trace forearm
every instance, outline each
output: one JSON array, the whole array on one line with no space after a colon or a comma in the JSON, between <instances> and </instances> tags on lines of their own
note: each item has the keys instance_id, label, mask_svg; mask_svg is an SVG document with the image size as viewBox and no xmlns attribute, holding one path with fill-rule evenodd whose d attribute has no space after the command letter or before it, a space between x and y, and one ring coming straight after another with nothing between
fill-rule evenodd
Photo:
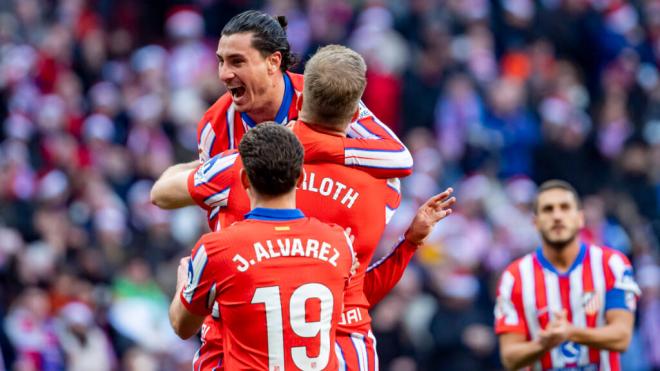
<instances>
[{"instance_id":1,"label":"forearm","mask_svg":"<svg viewBox=\"0 0 660 371\"><path fill-rule=\"evenodd\" d=\"M182 280L178 280L175 293L169 308L169 319L172 327L177 335L183 339L187 339L198 333L203 321L203 317L190 313L183 304L181 299L181 295L184 285Z\"/></svg>"},{"instance_id":2,"label":"forearm","mask_svg":"<svg viewBox=\"0 0 660 371\"><path fill-rule=\"evenodd\" d=\"M624 352L627 348L631 339L631 330L619 323L613 323L603 327L589 328L573 328L569 336L569 340L580 344L595 348L618 352Z\"/></svg>"},{"instance_id":3,"label":"forearm","mask_svg":"<svg viewBox=\"0 0 660 371\"><path fill-rule=\"evenodd\" d=\"M501 356L502 362L507 369L514 370L529 366L540 358L542 354L546 352L546 351L538 340L533 340L524 342L511 344L501 348Z\"/></svg>"},{"instance_id":4,"label":"forearm","mask_svg":"<svg viewBox=\"0 0 660 371\"><path fill-rule=\"evenodd\" d=\"M187 184L187 179L190 173L199 165L199 161L191 161L191 162L174 165L165 170L161 176L154 184L151 191L151 202L162 209L175 209L195 204L188 191Z\"/></svg>"}]
</instances>

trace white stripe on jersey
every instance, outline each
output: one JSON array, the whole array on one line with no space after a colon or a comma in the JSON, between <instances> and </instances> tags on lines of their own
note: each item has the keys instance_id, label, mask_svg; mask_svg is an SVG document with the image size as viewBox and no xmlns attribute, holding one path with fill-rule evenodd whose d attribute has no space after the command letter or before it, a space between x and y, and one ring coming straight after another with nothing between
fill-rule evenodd
<instances>
[{"instance_id":1,"label":"white stripe on jersey","mask_svg":"<svg viewBox=\"0 0 660 371\"><path fill-rule=\"evenodd\" d=\"M345 165L350 166L359 166L376 168L391 169L409 168L412 163L411 155L406 150L396 151L365 150L354 148L345 148ZM374 158L374 153L377 152L380 158Z\"/></svg>"},{"instance_id":2,"label":"white stripe on jersey","mask_svg":"<svg viewBox=\"0 0 660 371\"><path fill-rule=\"evenodd\" d=\"M386 205L385 208L385 224L388 225L394 215L396 213L397 209L393 209Z\"/></svg>"},{"instance_id":3,"label":"white stripe on jersey","mask_svg":"<svg viewBox=\"0 0 660 371\"><path fill-rule=\"evenodd\" d=\"M226 113L226 118L228 138L229 144L228 149L235 149L235 126L234 128L235 120L235 108L233 102L231 103Z\"/></svg>"},{"instance_id":4,"label":"white stripe on jersey","mask_svg":"<svg viewBox=\"0 0 660 371\"><path fill-rule=\"evenodd\" d=\"M231 167L235 163L239 153L236 153L222 157L217 156L206 162L198 169L194 176L194 186L198 186L211 181L215 176Z\"/></svg>"},{"instance_id":5,"label":"white stripe on jersey","mask_svg":"<svg viewBox=\"0 0 660 371\"><path fill-rule=\"evenodd\" d=\"M554 320L555 316L555 312L562 311L562 306L560 292L559 282L556 274L544 268L543 270L543 274L545 282L547 303L547 308L550 321ZM559 347L555 347L550 352L553 368L559 368L564 367L564 361Z\"/></svg>"},{"instance_id":6,"label":"white stripe on jersey","mask_svg":"<svg viewBox=\"0 0 660 371\"><path fill-rule=\"evenodd\" d=\"M583 283L583 265L578 265L569 276L570 288L570 293L569 297L572 316L572 324L577 327L585 328L587 327L586 320L586 315L583 302L582 300L584 292ZM589 364L589 357L588 346L576 344L574 345L579 348L580 359L578 361L578 365L585 366Z\"/></svg>"},{"instance_id":7,"label":"white stripe on jersey","mask_svg":"<svg viewBox=\"0 0 660 371\"><path fill-rule=\"evenodd\" d=\"M345 371L347 370L346 363L342 350L338 343L335 343L335 349L336 355L338 362L338 370L341 371Z\"/></svg>"},{"instance_id":8,"label":"white stripe on jersey","mask_svg":"<svg viewBox=\"0 0 660 371\"><path fill-rule=\"evenodd\" d=\"M189 303L191 303L196 289L198 285L202 275L208 259L207 256L204 245L201 245L197 251L193 259L189 264L188 281L184 289L183 294L184 299Z\"/></svg>"},{"instance_id":9,"label":"white stripe on jersey","mask_svg":"<svg viewBox=\"0 0 660 371\"><path fill-rule=\"evenodd\" d=\"M199 154L201 162L207 162L210 158L210 154L216 137L214 132L210 121L205 124L200 135L199 142Z\"/></svg>"},{"instance_id":10,"label":"white stripe on jersey","mask_svg":"<svg viewBox=\"0 0 660 371\"><path fill-rule=\"evenodd\" d=\"M499 288L499 296L504 299L499 303L501 312L505 319L505 325L518 325L519 321L518 315L512 300L512 292L515 280L513 276L509 271L505 271L502 276L501 282Z\"/></svg>"},{"instance_id":11,"label":"white stripe on jersey","mask_svg":"<svg viewBox=\"0 0 660 371\"><path fill-rule=\"evenodd\" d=\"M218 206L223 207L223 206L227 206L229 194L230 192L230 188L228 188L215 194L211 196L204 200L204 202L209 208L213 208Z\"/></svg>"},{"instance_id":12,"label":"white stripe on jersey","mask_svg":"<svg viewBox=\"0 0 660 371\"><path fill-rule=\"evenodd\" d=\"M368 358L366 346L363 335L358 333L352 333L350 336L356 351L357 356L359 365L359 371L369 371L368 364Z\"/></svg>"},{"instance_id":13,"label":"white stripe on jersey","mask_svg":"<svg viewBox=\"0 0 660 371\"><path fill-rule=\"evenodd\" d=\"M540 325L539 325L536 306L535 283L533 260L532 255L528 254L520 260L519 267L522 286L522 296L524 312L530 337L530 338L534 339L538 337L539 329ZM537 370L541 370L541 365L540 360L534 363L533 368Z\"/></svg>"},{"instance_id":14,"label":"white stripe on jersey","mask_svg":"<svg viewBox=\"0 0 660 371\"><path fill-rule=\"evenodd\" d=\"M374 369L375 371L379 371L379 362L377 350L377 342L375 337L371 330L369 330L368 333L368 337L372 340L373 344L373 349L372 349L374 356L374 364L375 362Z\"/></svg>"}]
</instances>

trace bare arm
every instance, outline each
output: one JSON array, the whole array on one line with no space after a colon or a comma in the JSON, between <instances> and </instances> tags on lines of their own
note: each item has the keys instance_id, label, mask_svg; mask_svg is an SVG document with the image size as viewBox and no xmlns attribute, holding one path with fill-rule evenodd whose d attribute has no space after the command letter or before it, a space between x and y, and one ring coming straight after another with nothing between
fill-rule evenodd
<instances>
[{"instance_id":1,"label":"bare arm","mask_svg":"<svg viewBox=\"0 0 660 371\"><path fill-rule=\"evenodd\" d=\"M188 265L191 258L187 257L181 259L177 272L177 287L169 309L169 316L170 322L176 334L183 339L188 339L198 332L204 320L204 316L199 316L192 313L187 310L181 301L181 294L187 275Z\"/></svg>"},{"instance_id":2,"label":"bare arm","mask_svg":"<svg viewBox=\"0 0 660 371\"><path fill-rule=\"evenodd\" d=\"M151 191L151 202L160 208L165 209L175 209L195 204L188 190L187 180L189 175L199 165L199 161L195 160L190 162L174 165L165 170L161 176L154 184Z\"/></svg>"},{"instance_id":3,"label":"bare arm","mask_svg":"<svg viewBox=\"0 0 660 371\"><path fill-rule=\"evenodd\" d=\"M569 340L586 346L618 352L624 352L627 348L631 340L634 321L634 316L632 312L624 309L613 309L606 312L605 316L607 324L603 327L591 328L582 328L572 327Z\"/></svg>"},{"instance_id":4,"label":"bare arm","mask_svg":"<svg viewBox=\"0 0 660 371\"><path fill-rule=\"evenodd\" d=\"M499 336L500 350L500 355L502 362L506 369L519 369L523 367L528 366L540 358L543 353L547 351L538 340L534 341L527 341L524 334L512 332L503 334Z\"/></svg>"}]
</instances>

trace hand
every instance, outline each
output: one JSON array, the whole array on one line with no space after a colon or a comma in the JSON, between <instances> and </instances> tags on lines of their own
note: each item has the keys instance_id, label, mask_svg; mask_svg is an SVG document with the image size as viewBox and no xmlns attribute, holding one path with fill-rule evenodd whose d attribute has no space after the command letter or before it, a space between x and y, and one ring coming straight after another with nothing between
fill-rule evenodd
<instances>
[{"instance_id":1,"label":"hand","mask_svg":"<svg viewBox=\"0 0 660 371\"><path fill-rule=\"evenodd\" d=\"M188 279L188 273L190 261L190 256L185 257L180 259L179 265L177 269L177 293L181 291Z\"/></svg>"},{"instance_id":2,"label":"hand","mask_svg":"<svg viewBox=\"0 0 660 371\"><path fill-rule=\"evenodd\" d=\"M562 310L561 312L556 312L555 317L545 328L539 332L539 341L541 345L545 350L549 350L568 340L572 330L572 325L567 319L566 310Z\"/></svg>"},{"instance_id":3,"label":"hand","mask_svg":"<svg viewBox=\"0 0 660 371\"><path fill-rule=\"evenodd\" d=\"M456 197L450 197L454 190L450 187L443 192L430 198L419 208L411 224L405 234L405 239L409 242L415 245L422 245L425 240L432 230L436 223L452 213L451 207L456 201Z\"/></svg>"}]
</instances>

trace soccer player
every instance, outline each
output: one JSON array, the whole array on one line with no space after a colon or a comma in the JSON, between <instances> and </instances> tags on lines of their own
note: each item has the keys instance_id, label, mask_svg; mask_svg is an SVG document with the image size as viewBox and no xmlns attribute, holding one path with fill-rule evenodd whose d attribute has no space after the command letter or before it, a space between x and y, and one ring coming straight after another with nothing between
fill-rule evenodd
<instances>
[{"instance_id":1,"label":"soccer player","mask_svg":"<svg viewBox=\"0 0 660 371\"><path fill-rule=\"evenodd\" d=\"M624 255L612 248L584 244L579 240L578 233L585 223L577 193L571 185L563 181L551 180L540 185L534 206L534 223L542 238L542 247L512 263L503 273L499 284L495 312L496 321L495 330L499 337L502 363L509 369L517 369L528 366L539 369L621 370L619 354L627 348L632 335L637 296L641 293L634 280L630 263Z\"/></svg>"},{"instance_id":2,"label":"soccer player","mask_svg":"<svg viewBox=\"0 0 660 371\"><path fill-rule=\"evenodd\" d=\"M286 35L286 21L284 17L274 18L260 11L250 10L233 17L223 28L217 50L219 65L219 76L228 91L209 108L198 124L198 141L199 159L203 162L228 149L234 149L246 131L261 122L270 121L285 124L298 118L298 112L301 106L300 97L303 87L303 76L287 71L295 62ZM407 149L390 129L380 121L360 102L359 113L351 124L348 138L332 140L333 144L305 150L305 162L316 161L330 162L357 167L379 178L396 178L411 175L413 159ZM180 165L189 169L194 168L197 164L190 163Z\"/></svg>"},{"instance_id":3,"label":"soccer player","mask_svg":"<svg viewBox=\"0 0 660 371\"><path fill-rule=\"evenodd\" d=\"M388 206L394 198L398 203L399 193L389 186L387 181L376 179L362 171L332 164L305 164L306 175L297 194L299 208L323 221L338 224L350 231L356 238L356 252L362 265L351 284L338 340L347 369L377 369L376 343L371 333L368 308L380 300L397 282L410 259L427 234L417 232L414 221L399 246L385 259L365 273L390 213ZM305 72L304 97L299 121L292 128L307 149L311 146L323 146L329 139L345 137L348 126L359 105L359 99L366 83L364 61L356 52L342 46L328 46L319 50L308 62ZM212 229L218 224L224 227L241 218L249 208L247 197L241 190L237 175L242 167L238 153L230 151L216 156L193 171L184 172L184 177L175 173L164 174L154 187L152 195L155 199L166 200L168 204L180 205L195 202L208 211ZM205 342L196 363L217 364L208 360L217 358L217 344L211 347L217 324L211 323L207 332L203 332ZM455 200L448 189L421 208L418 217L429 207L434 207L448 215Z\"/></svg>"},{"instance_id":4,"label":"soccer player","mask_svg":"<svg viewBox=\"0 0 660 371\"><path fill-rule=\"evenodd\" d=\"M324 224L313 218L308 218L295 207L295 186L302 173L303 148L294 135L287 129L274 124L259 126L245 135L239 146L244 167L239 177L247 192L252 207L246 219L220 231L202 236L189 258L182 260L177 275L177 291L170 307L170 320L177 334L185 339L197 333L206 315L213 313L223 318L224 368L228 370L283 370L287 369L334 370L338 368L334 344L336 326L340 319L344 290L349 280L351 268L356 262L350 240L341 227ZM263 156L265 150L270 156Z\"/></svg>"}]
</instances>

